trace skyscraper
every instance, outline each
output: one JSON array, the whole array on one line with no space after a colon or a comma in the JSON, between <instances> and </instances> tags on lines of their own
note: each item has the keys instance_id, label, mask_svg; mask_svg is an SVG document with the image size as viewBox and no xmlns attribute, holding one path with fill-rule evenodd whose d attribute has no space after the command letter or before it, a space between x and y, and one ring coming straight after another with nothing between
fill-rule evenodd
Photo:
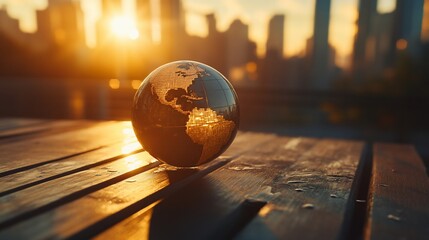
<instances>
[{"instance_id":1,"label":"skyscraper","mask_svg":"<svg viewBox=\"0 0 429 240\"><path fill-rule=\"evenodd\" d=\"M424 7L423 23L422 26L422 41L425 42L429 42L429 0L425 0Z\"/></svg>"},{"instance_id":2,"label":"skyscraper","mask_svg":"<svg viewBox=\"0 0 429 240\"><path fill-rule=\"evenodd\" d=\"M185 31L185 25L182 4L181 0L160 0L161 41L162 46L164 51L164 55L171 60L176 58L182 55L182 49L181 49Z\"/></svg>"},{"instance_id":3,"label":"skyscraper","mask_svg":"<svg viewBox=\"0 0 429 240\"><path fill-rule=\"evenodd\" d=\"M365 69L366 58L367 50L367 43L368 39L371 34L371 29L375 18L377 14L377 0L359 0L359 6L358 8L359 14L357 22L357 34L355 38L354 46L353 59L352 65L354 74L357 79L362 79L362 73Z\"/></svg>"},{"instance_id":4,"label":"skyscraper","mask_svg":"<svg viewBox=\"0 0 429 240\"><path fill-rule=\"evenodd\" d=\"M394 42L398 44L398 41L402 41L406 45L404 50L412 57L418 57L420 53L422 24L424 0L397 0L395 15Z\"/></svg>"},{"instance_id":5,"label":"skyscraper","mask_svg":"<svg viewBox=\"0 0 429 240\"><path fill-rule=\"evenodd\" d=\"M283 57L283 52L284 46L283 48L284 36L284 26L285 16L283 15L275 15L270 19L269 23L268 36L266 44L266 56L273 55L279 58Z\"/></svg>"},{"instance_id":6,"label":"skyscraper","mask_svg":"<svg viewBox=\"0 0 429 240\"><path fill-rule=\"evenodd\" d=\"M329 44L328 42L329 34L330 16L331 0L317 0L316 3L314 21L314 30L312 46L312 50L310 58L310 68L311 74L310 79L311 83L310 84L313 88L321 90L327 90L330 86L329 77L330 71L328 61L329 63Z\"/></svg>"},{"instance_id":7,"label":"skyscraper","mask_svg":"<svg viewBox=\"0 0 429 240\"><path fill-rule=\"evenodd\" d=\"M48 7L44 10L37 12L37 16L38 32L40 37L47 42L62 46L63 47L75 47L84 45L83 14L78 1L68 0L59 1L49 0L48 3Z\"/></svg>"}]
</instances>

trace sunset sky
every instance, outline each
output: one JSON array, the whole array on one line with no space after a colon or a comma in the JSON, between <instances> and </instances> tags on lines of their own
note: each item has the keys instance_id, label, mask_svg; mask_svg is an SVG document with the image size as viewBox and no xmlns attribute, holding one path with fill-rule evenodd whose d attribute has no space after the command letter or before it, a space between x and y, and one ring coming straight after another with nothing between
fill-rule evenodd
<instances>
[{"instance_id":1,"label":"sunset sky","mask_svg":"<svg viewBox=\"0 0 429 240\"><path fill-rule=\"evenodd\" d=\"M183 0L186 13L186 28L189 34L203 36L207 33L205 14L214 12L217 18L219 31L225 31L234 19L239 18L245 23L249 24L250 38L256 42L258 47L258 54L264 55L268 21L273 14L285 14L285 56L299 55L303 50L307 39L312 35L315 0L189 0ZM357 18L357 8L358 0L332 0L330 35L330 43L337 49L337 63L346 68L352 48L355 31L355 22ZM30 32L36 31L35 10L40 10L46 8L48 0L0 0L0 6L6 7L8 14L12 17L20 20L20 26L23 31ZM100 15L100 0L86 0L80 2L85 15L85 23L88 43L92 46L95 41L92 27ZM395 0L379 0L378 11L385 12L393 11L395 5ZM131 14L133 8L134 0L123 0L126 13Z\"/></svg>"}]
</instances>

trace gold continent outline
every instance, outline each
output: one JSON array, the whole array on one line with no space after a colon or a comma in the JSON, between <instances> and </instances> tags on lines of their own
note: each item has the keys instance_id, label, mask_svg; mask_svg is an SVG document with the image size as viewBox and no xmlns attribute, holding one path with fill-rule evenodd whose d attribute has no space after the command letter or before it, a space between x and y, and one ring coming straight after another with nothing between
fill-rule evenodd
<instances>
[{"instance_id":1,"label":"gold continent outline","mask_svg":"<svg viewBox=\"0 0 429 240\"><path fill-rule=\"evenodd\" d=\"M206 160L216 155L229 140L233 131L235 127L235 123L229 120L225 120L223 116L219 115L214 111L209 108L194 108L189 115L189 119L186 125L186 133L192 140L195 143L203 146L202 152L198 164L206 162Z\"/></svg>"},{"instance_id":2,"label":"gold continent outline","mask_svg":"<svg viewBox=\"0 0 429 240\"><path fill-rule=\"evenodd\" d=\"M181 68L177 67L183 63L178 63L176 64L172 64L167 66L160 71L149 80L152 86L152 91L158 96L159 100L162 104L170 106L174 109L184 114L188 114L188 111L183 111L180 105L177 104L177 98L170 101L166 101L165 97L168 91L172 89L177 89L181 88L186 90L198 76L199 73L204 72L208 75L204 69L193 63L190 64L193 66L188 69ZM182 74L177 74L179 70Z\"/></svg>"}]
</instances>

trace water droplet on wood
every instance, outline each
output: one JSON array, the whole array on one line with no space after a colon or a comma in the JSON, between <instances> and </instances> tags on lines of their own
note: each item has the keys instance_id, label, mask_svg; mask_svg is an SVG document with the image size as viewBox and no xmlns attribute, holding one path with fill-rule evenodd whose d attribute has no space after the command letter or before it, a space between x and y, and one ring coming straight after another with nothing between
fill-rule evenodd
<instances>
[{"instance_id":1,"label":"water droplet on wood","mask_svg":"<svg viewBox=\"0 0 429 240\"><path fill-rule=\"evenodd\" d=\"M313 209L316 207L312 204L308 203L304 204L300 207L307 209Z\"/></svg>"},{"instance_id":2,"label":"water droplet on wood","mask_svg":"<svg viewBox=\"0 0 429 240\"><path fill-rule=\"evenodd\" d=\"M134 179L129 179L125 181L131 183L136 182L136 180Z\"/></svg>"},{"instance_id":3,"label":"water droplet on wood","mask_svg":"<svg viewBox=\"0 0 429 240\"><path fill-rule=\"evenodd\" d=\"M234 167L228 167L229 170L240 171L249 170L262 169L257 167L243 166L236 166Z\"/></svg>"},{"instance_id":4,"label":"water droplet on wood","mask_svg":"<svg viewBox=\"0 0 429 240\"><path fill-rule=\"evenodd\" d=\"M401 221L401 218L392 214L389 214L387 217L388 219L396 221Z\"/></svg>"},{"instance_id":5,"label":"water droplet on wood","mask_svg":"<svg viewBox=\"0 0 429 240\"><path fill-rule=\"evenodd\" d=\"M287 184L302 183L306 183L309 181L297 180L289 180L291 181L287 181Z\"/></svg>"},{"instance_id":6,"label":"water droplet on wood","mask_svg":"<svg viewBox=\"0 0 429 240\"><path fill-rule=\"evenodd\" d=\"M303 192L305 190L301 188L295 188L294 190L298 192Z\"/></svg>"}]
</instances>

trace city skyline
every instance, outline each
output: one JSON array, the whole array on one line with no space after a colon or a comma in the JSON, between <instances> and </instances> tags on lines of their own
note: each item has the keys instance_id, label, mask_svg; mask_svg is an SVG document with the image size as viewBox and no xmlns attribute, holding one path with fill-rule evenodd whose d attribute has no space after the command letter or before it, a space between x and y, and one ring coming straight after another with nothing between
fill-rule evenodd
<instances>
[{"instance_id":1,"label":"city skyline","mask_svg":"<svg viewBox=\"0 0 429 240\"><path fill-rule=\"evenodd\" d=\"M207 28L205 14L214 12L218 19L217 28L221 31L225 31L234 20L238 18L249 25L249 38L257 43L257 52L259 56L265 56L265 46L268 35L268 21L274 14L284 14L287 20L284 27L284 56L289 57L296 55L302 56L304 52L306 41L313 34L314 0L297 1L287 0L272 1L272 5L257 1L243 2L239 0L235 1L209 1L182 0L186 14L186 29L189 34L199 36L207 36ZM357 0L350 0L344 1L332 0L331 19L329 41L337 50L337 64L342 67L349 67L355 31L355 21L357 17ZM22 0L18 1L0 0L0 6L5 5L9 15L20 20L20 27L27 32L31 32L31 20L34 10L40 10L46 8L48 0ZM87 43L94 44L94 39L88 39L95 31L87 28L89 23L94 27L101 15L100 2L96 0L81 2L81 8L85 15L85 27L87 39ZM394 9L395 0L383 0L379 2L379 11L389 12ZM133 15L135 0L123 0L123 7L127 15ZM152 0L152 5L156 5L157 0Z\"/></svg>"}]
</instances>

